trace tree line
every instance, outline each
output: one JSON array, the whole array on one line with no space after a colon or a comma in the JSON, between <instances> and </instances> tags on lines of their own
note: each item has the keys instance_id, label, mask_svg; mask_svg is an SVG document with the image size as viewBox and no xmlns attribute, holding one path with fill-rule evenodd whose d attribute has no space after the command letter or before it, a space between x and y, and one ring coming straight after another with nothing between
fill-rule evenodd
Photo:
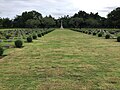
<instances>
[{"instance_id":1,"label":"tree line","mask_svg":"<svg viewBox=\"0 0 120 90\"><path fill-rule=\"evenodd\" d=\"M87 13L84 11L80 11L77 13L76 13L72 16L67 15L67 16L62 17L58 19L56 19L50 15L45 17L43 17L41 13L38 12L33 10L33 11L26 12L28 11L26 11L21 14L23 15L18 15L13 19L12 20L8 18L0 18L0 28L56 28L60 27L61 20L63 22L63 26L66 28L120 28L120 7L117 8L110 12L107 16L107 18L103 17L102 17L96 13Z\"/></svg>"}]
</instances>

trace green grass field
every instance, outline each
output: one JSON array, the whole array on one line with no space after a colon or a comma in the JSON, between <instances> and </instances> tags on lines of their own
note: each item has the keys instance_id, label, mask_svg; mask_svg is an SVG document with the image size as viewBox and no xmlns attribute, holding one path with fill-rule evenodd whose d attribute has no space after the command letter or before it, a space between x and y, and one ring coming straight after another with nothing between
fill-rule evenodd
<instances>
[{"instance_id":1,"label":"green grass field","mask_svg":"<svg viewBox=\"0 0 120 90\"><path fill-rule=\"evenodd\" d=\"M110 39L108 40L95 36L83 34L78 32L71 31L66 29L62 30L58 29L54 31L37 40L34 40L33 43L24 43L24 47L20 49L10 49L5 51L6 56L4 58L0 59L0 90L120 90L120 43Z\"/></svg>"}]
</instances>

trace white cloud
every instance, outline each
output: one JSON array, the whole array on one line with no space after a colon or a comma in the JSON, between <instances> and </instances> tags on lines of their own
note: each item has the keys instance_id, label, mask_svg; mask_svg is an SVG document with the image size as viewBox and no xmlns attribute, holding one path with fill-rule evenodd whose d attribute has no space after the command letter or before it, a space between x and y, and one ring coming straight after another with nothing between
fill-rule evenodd
<instances>
[{"instance_id":1,"label":"white cloud","mask_svg":"<svg viewBox=\"0 0 120 90\"><path fill-rule=\"evenodd\" d=\"M109 12L117 7L119 7L120 3L120 0L82 0L84 1L80 0L71 0L72 4L73 2L74 7L77 7L78 9L83 10L87 12L95 12L93 13L99 12L99 14L105 17ZM112 7L110 8L105 8L107 7ZM106 11L108 12L105 12Z\"/></svg>"},{"instance_id":2,"label":"white cloud","mask_svg":"<svg viewBox=\"0 0 120 90\"><path fill-rule=\"evenodd\" d=\"M96 13L97 11L100 15L105 17L109 12L117 7L119 7L120 3L120 0L8 0L10 1L6 0L0 0L0 17L7 17L12 18L17 15L23 13L21 12L35 10L43 14L44 16L47 15L51 14L52 15L55 17L58 17L69 14L72 15L75 13L76 13L80 10L82 10L88 12L88 13L91 12Z\"/></svg>"}]
</instances>

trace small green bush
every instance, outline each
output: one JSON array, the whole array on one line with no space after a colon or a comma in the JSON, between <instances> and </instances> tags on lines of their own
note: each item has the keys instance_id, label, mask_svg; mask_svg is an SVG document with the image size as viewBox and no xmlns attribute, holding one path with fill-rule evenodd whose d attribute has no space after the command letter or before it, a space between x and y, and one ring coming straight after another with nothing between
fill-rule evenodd
<instances>
[{"instance_id":1,"label":"small green bush","mask_svg":"<svg viewBox=\"0 0 120 90\"><path fill-rule=\"evenodd\" d=\"M2 56L4 51L4 50L1 46L0 48L0 56Z\"/></svg>"},{"instance_id":2,"label":"small green bush","mask_svg":"<svg viewBox=\"0 0 120 90\"><path fill-rule=\"evenodd\" d=\"M37 39L37 36L35 35L33 35L33 39Z\"/></svg>"},{"instance_id":3,"label":"small green bush","mask_svg":"<svg viewBox=\"0 0 120 90\"><path fill-rule=\"evenodd\" d=\"M120 36L117 37L117 42L120 42Z\"/></svg>"},{"instance_id":4,"label":"small green bush","mask_svg":"<svg viewBox=\"0 0 120 90\"><path fill-rule=\"evenodd\" d=\"M86 34L88 34L87 30L85 33Z\"/></svg>"},{"instance_id":5,"label":"small green bush","mask_svg":"<svg viewBox=\"0 0 120 90\"><path fill-rule=\"evenodd\" d=\"M30 37L27 37L27 42L32 42L32 37L28 36Z\"/></svg>"},{"instance_id":6,"label":"small green bush","mask_svg":"<svg viewBox=\"0 0 120 90\"><path fill-rule=\"evenodd\" d=\"M91 34L91 32L88 32L88 34Z\"/></svg>"},{"instance_id":7,"label":"small green bush","mask_svg":"<svg viewBox=\"0 0 120 90\"><path fill-rule=\"evenodd\" d=\"M40 33L42 34L43 37L44 35L44 33Z\"/></svg>"},{"instance_id":8,"label":"small green bush","mask_svg":"<svg viewBox=\"0 0 120 90\"><path fill-rule=\"evenodd\" d=\"M38 37L41 37L43 35L39 34L38 33Z\"/></svg>"},{"instance_id":9,"label":"small green bush","mask_svg":"<svg viewBox=\"0 0 120 90\"><path fill-rule=\"evenodd\" d=\"M16 40L15 42L15 46L18 48L21 48L23 44L24 43L20 40Z\"/></svg>"},{"instance_id":10,"label":"small green bush","mask_svg":"<svg viewBox=\"0 0 120 90\"><path fill-rule=\"evenodd\" d=\"M8 39L12 36L9 34L5 36L6 38L7 39Z\"/></svg>"},{"instance_id":11,"label":"small green bush","mask_svg":"<svg viewBox=\"0 0 120 90\"><path fill-rule=\"evenodd\" d=\"M110 37L111 36L107 34L105 37L105 39L109 39Z\"/></svg>"},{"instance_id":12,"label":"small green bush","mask_svg":"<svg viewBox=\"0 0 120 90\"><path fill-rule=\"evenodd\" d=\"M93 33L94 37L96 34L94 31Z\"/></svg>"},{"instance_id":13,"label":"small green bush","mask_svg":"<svg viewBox=\"0 0 120 90\"><path fill-rule=\"evenodd\" d=\"M85 31L82 32L85 33Z\"/></svg>"},{"instance_id":14,"label":"small green bush","mask_svg":"<svg viewBox=\"0 0 120 90\"><path fill-rule=\"evenodd\" d=\"M100 33L99 32L98 37L102 37L102 33Z\"/></svg>"}]
</instances>

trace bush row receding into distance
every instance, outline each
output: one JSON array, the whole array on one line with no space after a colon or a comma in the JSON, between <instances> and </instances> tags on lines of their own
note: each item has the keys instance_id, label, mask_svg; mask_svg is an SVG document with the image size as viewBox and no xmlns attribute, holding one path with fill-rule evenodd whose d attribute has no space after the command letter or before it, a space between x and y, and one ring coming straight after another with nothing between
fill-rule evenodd
<instances>
[{"instance_id":1,"label":"bush row receding into distance","mask_svg":"<svg viewBox=\"0 0 120 90\"><path fill-rule=\"evenodd\" d=\"M55 29L48 29L43 32L38 34L37 35L37 31L36 34L31 35L33 36L30 35L27 37L26 38L27 43L28 42L32 42L33 39L37 39L37 37L41 37L44 36L44 35L49 33L53 31ZM20 38L16 40L15 39L14 44L16 48L20 48L23 47L23 41L25 38ZM4 51L4 49L2 45L0 48L0 56L2 56ZM9 39L10 38L9 34L7 37L6 35L6 39Z\"/></svg>"},{"instance_id":2,"label":"bush row receding into distance","mask_svg":"<svg viewBox=\"0 0 120 90\"><path fill-rule=\"evenodd\" d=\"M112 37L111 33L112 31L112 35L113 33L113 31L101 30L89 30L75 29L71 29L71 30L83 33L91 35L90 34L94 35L92 36L98 35L98 37L102 37L105 36L105 39L116 38L116 37ZM120 42L120 36L117 37L117 43L118 42ZM118 32L120 32L120 30L116 30L118 31L114 31L114 34ZM115 35L113 35L113 36L114 36Z\"/></svg>"}]
</instances>

